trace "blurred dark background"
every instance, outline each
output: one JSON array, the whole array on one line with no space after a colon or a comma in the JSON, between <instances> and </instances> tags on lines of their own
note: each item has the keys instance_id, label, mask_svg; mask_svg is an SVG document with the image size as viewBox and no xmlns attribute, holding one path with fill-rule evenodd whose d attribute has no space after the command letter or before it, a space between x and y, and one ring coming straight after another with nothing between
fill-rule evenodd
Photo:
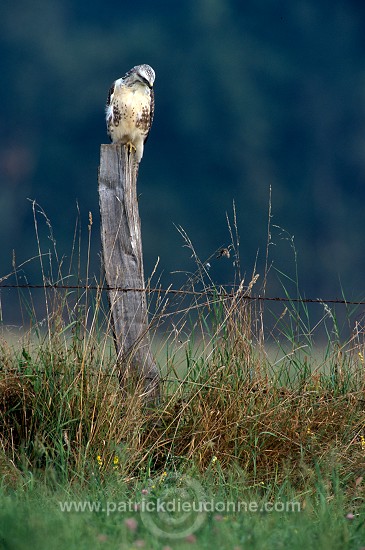
<instances>
[{"instance_id":1,"label":"blurred dark background","mask_svg":"<svg viewBox=\"0 0 365 550\"><path fill-rule=\"evenodd\" d=\"M157 273L164 284L181 285L181 276L171 272L194 270L194 261L175 225L184 227L202 261L211 256L215 250L230 243L225 212L232 218L232 204L235 200L240 238L241 268L249 281L255 262L262 281L265 262L270 185L272 189L272 224L267 294L282 293L276 269L295 280L295 245L301 295L325 298L344 294L349 299L364 298L365 247L364 242L365 158L365 3L357 1L321 0L214 0L148 1L21 0L1 3L0 12L0 277L12 271L13 251L18 265L38 254L31 199L37 201L50 221L59 256L68 272L77 217L82 235L81 261L86 263L89 210L93 216L90 276L100 276L100 254L97 176L100 143L107 143L103 109L110 83L136 64L148 63L156 70L156 105L155 120L140 169L139 188L146 277L160 257ZM219 283L230 283L234 278L233 258L210 259L210 276ZM26 264L18 276L36 284L42 281L39 259ZM42 253L54 249L44 215L38 215ZM291 281L280 276L292 291Z\"/></svg>"}]
</instances>

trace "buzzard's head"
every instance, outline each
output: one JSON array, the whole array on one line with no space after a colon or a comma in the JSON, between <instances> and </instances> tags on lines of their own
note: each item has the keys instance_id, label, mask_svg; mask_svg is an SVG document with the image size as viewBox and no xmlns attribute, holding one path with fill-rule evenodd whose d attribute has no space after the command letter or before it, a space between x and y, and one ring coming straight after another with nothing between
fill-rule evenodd
<instances>
[{"instance_id":1,"label":"buzzard's head","mask_svg":"<svg viewBox=\"0 0 365 550\"><path fill-rule=\"evenodd\" d=\"M154 70L150 66L146 64L142 64L134 67L126 74L123 80L128 81L128 83L133 84L137 82L140 82L146 85L150 88L152 88L154 83L155 78L155 74Z\"/></svg>"}]
</instances>

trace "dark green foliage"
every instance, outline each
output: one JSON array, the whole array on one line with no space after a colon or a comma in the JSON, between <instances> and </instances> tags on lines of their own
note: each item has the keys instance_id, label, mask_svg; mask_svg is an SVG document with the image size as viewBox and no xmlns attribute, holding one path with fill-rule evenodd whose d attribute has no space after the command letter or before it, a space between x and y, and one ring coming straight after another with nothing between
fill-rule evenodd
<instances>
[{"instance_id":1,"label":"dark green foliage","mask_svg":"<svg viewBox=\"0 0 365 550\"><path fill-rule=\"evenodd\" d=\"M51 219L61 252L69 254L78 199L84 227L89 209L98 220L96 173L99 160L99 144L107 140L102 112L109 84L136 63L148 62L157 70L155 121L140 171L139 186L146 268L149 274L157 256L167 284L172 283L168 271L190 268L189 256L182 252L182 242L172 223L180 224L188 231L203 259L229 240L223 214L236 199L244 270L253 264L257 248L264 251L269 185L272 185L274 219L296 237L303 293L319 295L339 294L339 275L347 297L360 294L365 263L363 235L365 102L363 93L365 44L363 37L365 13L360 2L305 0L301 2L261 0L256 2L189 0L173 3L162 1L113 2L107 9L102 0L82 1L39 0L32 2L6 2L0 9L0 57L2 61L0 109L0 242L2 253L1 275L11 270L11 252L15 248L18 264L36 253L36 242L30 229L32 214L26 197L35 198ZM273 228L271 254L282 270L288 273L288 247L278 231ZM226 283L234 278L232 263L225 258L211 261L215 277ZM91 272L98 272L99 240L93 242ZM270 293L280 290L272 280L267 289ZM30 263L27 276L38 278ZM265 258L260 251L258 273Z\"/></svg>"}]
</instances>

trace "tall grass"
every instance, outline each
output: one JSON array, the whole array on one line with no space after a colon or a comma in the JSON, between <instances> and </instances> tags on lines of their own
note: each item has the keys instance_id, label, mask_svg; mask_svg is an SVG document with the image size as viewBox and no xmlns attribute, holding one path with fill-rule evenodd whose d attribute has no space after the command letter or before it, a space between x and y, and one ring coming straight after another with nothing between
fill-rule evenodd
<instances>
[{"instance_id":1,"label":"tall grass","mask_svg":"<svg viewBox=\"0 0 365 550\"><path fill-rule=\"evenodd\" d=\"M270 329L266 331L266 321L271 314L249 298L258 285L258 274L254 271L247 283L239 272L239 239L235 219L229 226L232 242L224 252L216 251L213 256L224 254L236 262L237 279L231 288L216 287L209 273L209 261L200 260L189 237L179 229L196 263L196 271L188 276L183 289L192 293L173 297L163 290L158 294L151 317L153 344L162 374L161 402L153 409L145 409L137 381L130 379L129 391L122 393L118 383L118 368L112 342L110 317L102 291L46 289L48 283L68 284L72 279L70 266L63 275L64 261L58 257L52 234L53 251L44 253L38 231L37 208L33 203L39 257L44 285L44 317L38 321L32 295L22 296L20 303L24 320L28 316L28 328L16 343L9 343L4 335L0 339L0 467L6 485L15 485L32 475L39 476L49 485L70 481L89 482L97 476L101 479L116 471L123 481L143 479L169 471L192 471L211 476L211 482L218 485L235 471L243 475L249 487L265 487L270 492L286 483L300 491L317 491L313 480L322 469L328 473L328 495L333 490L330 472L336 471L340 482L350 499L364 497L361 483L354 484L363 471L365 452L365 425L364 328L357 319L350 338L342 342L334 311L324 304L320 326L326 328L327 342L317 350L312 342L317 327L311 327L308 309L289 300L269 321ZM78 267L77 281L89 283L88 267L84 280ZM92 225L90 217L88 231L88 252ZM74 250L80 249L75 231ZM102 277L96 284L103 287Z\"/></svg>"}]
</instances>

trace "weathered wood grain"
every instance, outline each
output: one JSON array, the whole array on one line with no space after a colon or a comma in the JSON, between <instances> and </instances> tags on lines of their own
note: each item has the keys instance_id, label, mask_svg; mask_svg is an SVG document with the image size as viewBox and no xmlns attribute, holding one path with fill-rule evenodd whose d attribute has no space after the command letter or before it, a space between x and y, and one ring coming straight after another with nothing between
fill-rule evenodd
<instances>
[{"instance_id":1,"label":"weathered wood grain","mask_svg":"<svg viewBox=\"0 0 365 550\"><path fill-rule=\"evenodd\" d=\"M145 289L143 263L141 229L137 198L137 182L138 166L134 161L134 155L128 154L127 147L116 144L101 145L99 176L99 199L101 218L101 236L106 283L109 287ZM112 318L114 337L120 372L120 381L123 388L127 374L131 367L141 380L143 384L145 401L149 402L157 400L159 393L159 373L151 351L148 324L146 296L145 292L135 291L126 292L112 290L108 292Z\"/></svg>"}]
</instances>

